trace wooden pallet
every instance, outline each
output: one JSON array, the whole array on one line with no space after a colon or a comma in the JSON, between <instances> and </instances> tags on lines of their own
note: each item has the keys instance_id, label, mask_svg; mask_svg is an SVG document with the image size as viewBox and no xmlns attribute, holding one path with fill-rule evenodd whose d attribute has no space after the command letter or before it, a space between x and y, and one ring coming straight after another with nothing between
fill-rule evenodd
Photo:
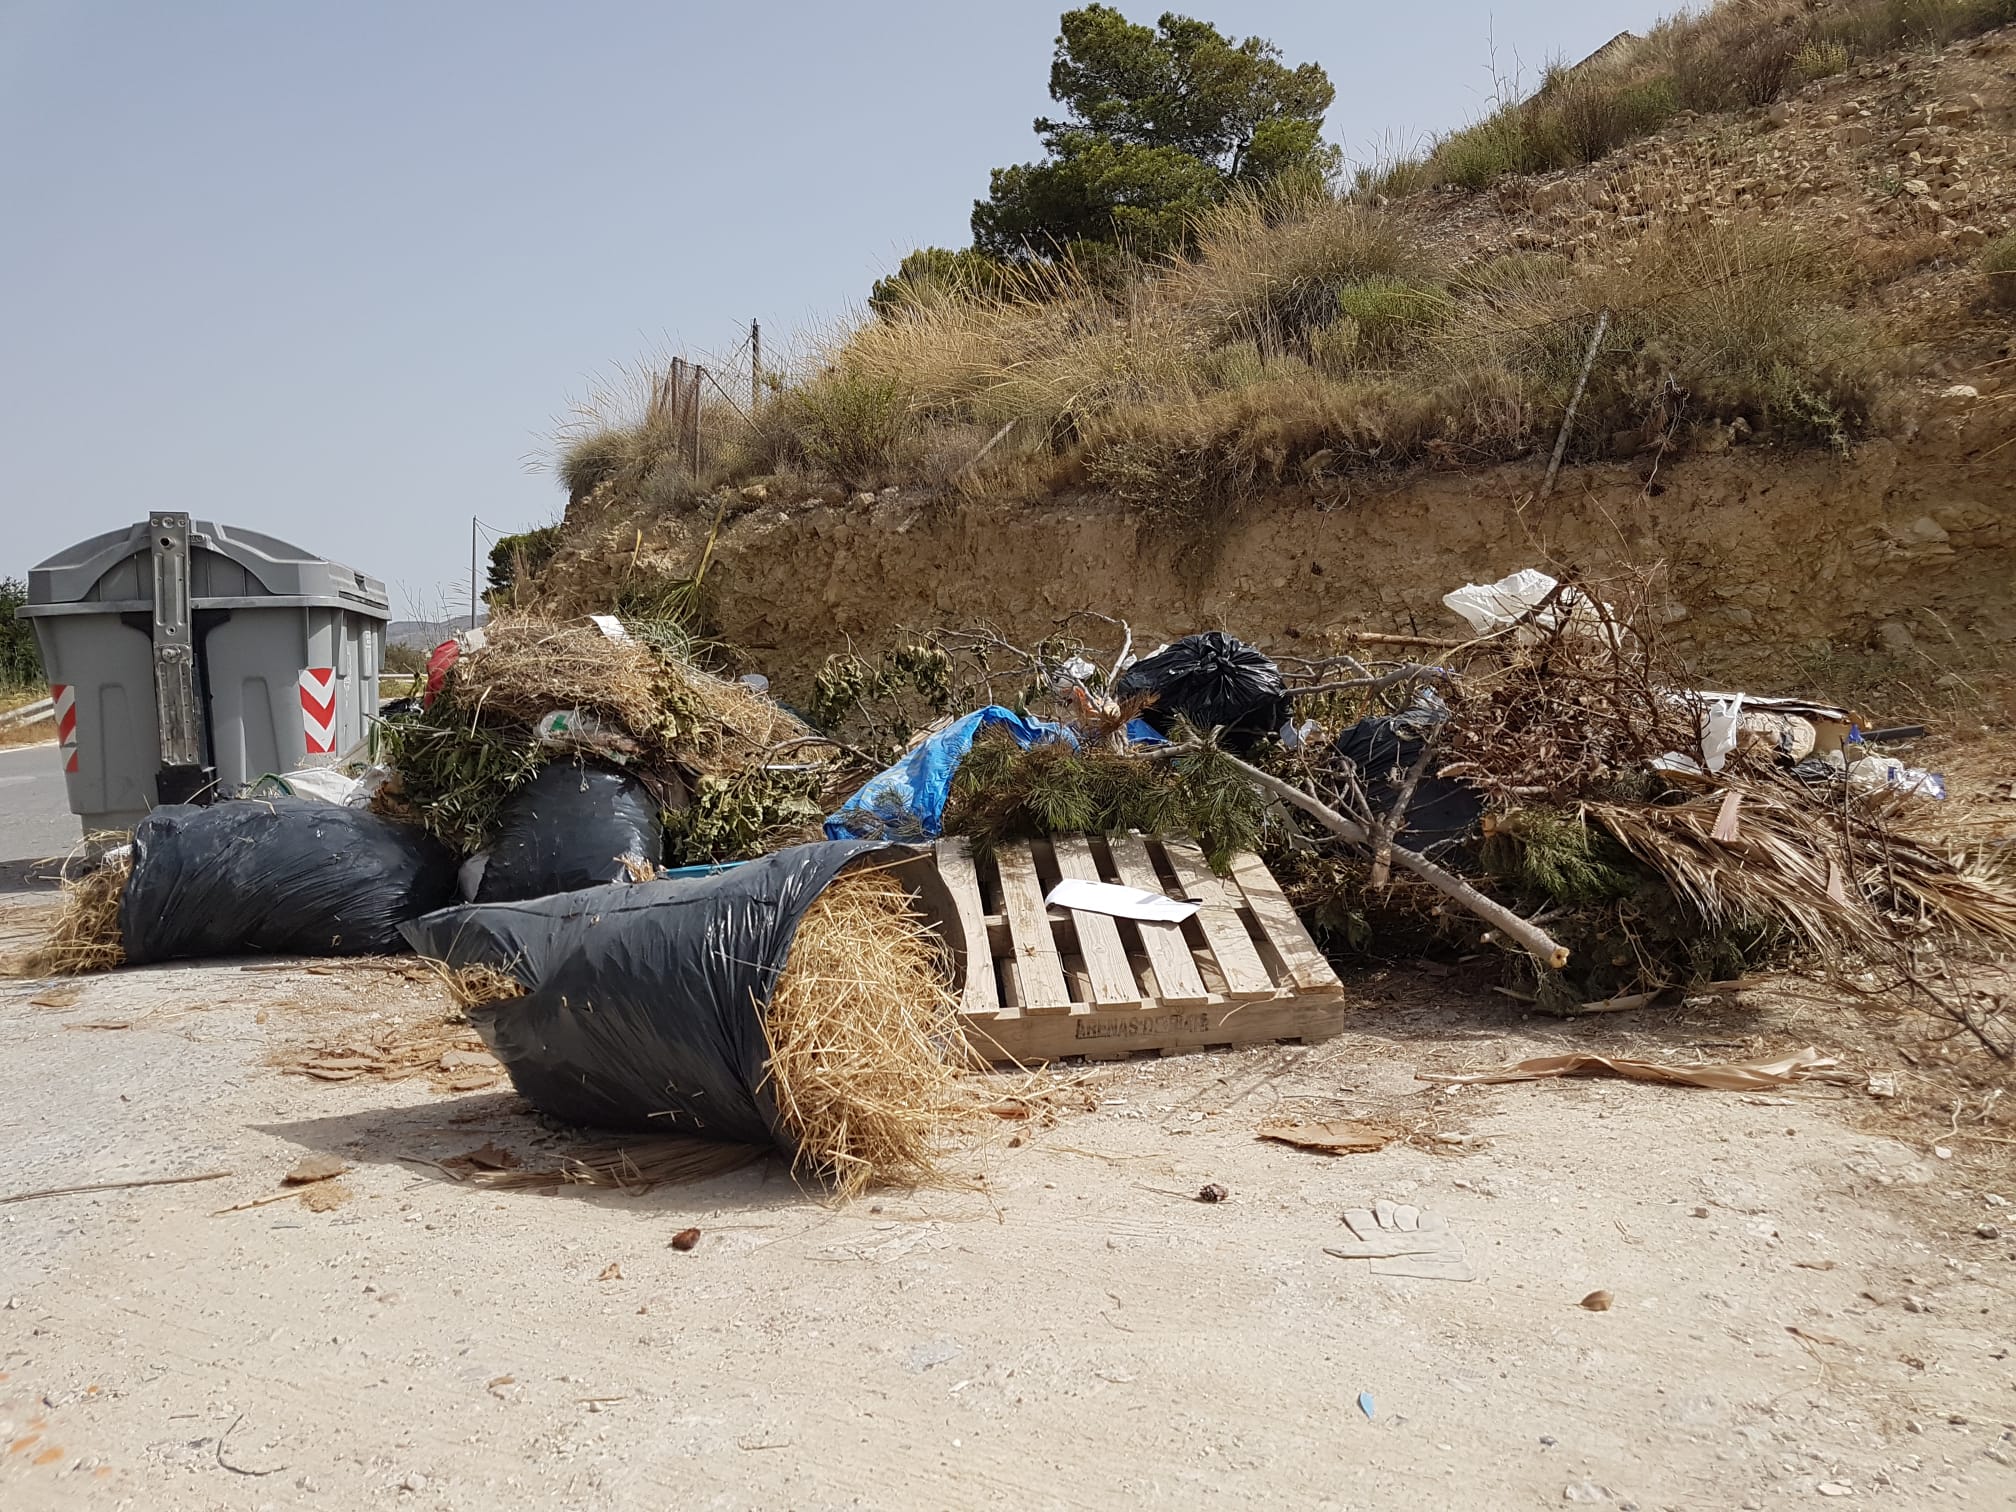
<instances>
[{"instance_id":1,"label":"wooden pallet","mask_svg":"<svg viewBox=\"0 0 2016 1512\"><path fill-rule=\"evenodd\" d=\"M964 839L943 839L936 846L939 873L954 898L968 966L962 1008L969 1044L988 1061L1034 1063L1071 1056L1100 1059L1267 1042L1320 1040L1341 1028L1344 988L1262 863L1250 853L1236 856L1228 878L1215 876L1194 844L1129 837L1063 837L1001 846L992 858L975 861ZM1112 882L1202 904L1183 924L1150 923L1046 907L1044 897L1063 876Z\"/></svg>"}]
</instances>

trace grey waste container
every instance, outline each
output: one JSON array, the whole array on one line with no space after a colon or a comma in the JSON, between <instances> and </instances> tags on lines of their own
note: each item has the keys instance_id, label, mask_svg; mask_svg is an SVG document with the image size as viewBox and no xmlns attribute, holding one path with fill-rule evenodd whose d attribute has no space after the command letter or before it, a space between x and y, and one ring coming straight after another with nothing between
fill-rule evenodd
<instances>
[{"instance_id":1,"label":"grey waste container","mask_svg":"<svg viewBox=\"0 0 2016 1512\"><path fill-rule=\"evenodd\" d=\"M27 601L16 613L33 621L52 692L70 805L87 830L128 828L157 803L185 801L212 787L228 790L266 774L332 762L366 736L366 717L375 713L387 598L383 583L259 532L157 511L149 520L87 539L30 570Z\"/></svg>"}]
</instances>

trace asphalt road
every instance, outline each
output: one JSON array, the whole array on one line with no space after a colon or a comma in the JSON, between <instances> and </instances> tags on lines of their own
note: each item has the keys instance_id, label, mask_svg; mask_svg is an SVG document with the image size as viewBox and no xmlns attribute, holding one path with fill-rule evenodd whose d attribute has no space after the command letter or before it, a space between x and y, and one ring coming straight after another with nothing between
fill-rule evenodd
<instances>
[{"instance_id":1,"label":"asphalt road","mask_svg":"<svg viewBox=\"0 0 2016 1512\"><path fill-rule=\"evenodd\" d=\"M78 818L69 811L57 746L53 743L0 750L0 866L67 854L82 836Z\"/></svg>"}]
</instances>

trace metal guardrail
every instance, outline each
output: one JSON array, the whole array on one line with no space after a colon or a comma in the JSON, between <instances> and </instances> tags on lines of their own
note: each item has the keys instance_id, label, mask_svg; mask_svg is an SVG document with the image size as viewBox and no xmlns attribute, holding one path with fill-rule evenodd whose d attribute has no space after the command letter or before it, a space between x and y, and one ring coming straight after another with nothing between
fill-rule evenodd
<instances>
[{"instance_id":1,"label":"metal guardrail","mask_svg":"<svg viewBox=\"0 0 2016 1512\"><path fill-rule=\"evenodd\" d=\"M10 728L18 724L32 723L54 715L54 699L44 699L0 714L0 729Z\"/></svg>"}]
</instances>

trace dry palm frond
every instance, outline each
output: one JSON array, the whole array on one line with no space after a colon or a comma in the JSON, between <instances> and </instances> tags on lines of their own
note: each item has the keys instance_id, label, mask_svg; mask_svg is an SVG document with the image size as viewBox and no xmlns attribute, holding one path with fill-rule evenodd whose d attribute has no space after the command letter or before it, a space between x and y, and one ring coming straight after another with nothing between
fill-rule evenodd
<instances>
[{"instance_id":1,"label":"dry palm frond","mask_svg":"<svg viewBox=\"0 0 2016 1512\"><path fill-rule=\"evenodd\" d=\"M424 1077L436 1092L467 1092L493 1087L507 1075L470 1025L435 1018L419 1022L398 1021L359 1031L347 1037L284 1048L275 1052L267 1062L283 1073L324 1081L362 1080L392 1082Z\"/></svg>"},{"instance_id":2,"label":"dry palm frond","mask_svg":"<svg viewBox=\"0 0 2016 1512\"><path fill-rule=\"evenodd\" d=\"M1587 811L1639 860L1663 877L1678 897L1713 923L1744 914L1781 921L1822 955L1876 948L1892 940L1897 928L2016 943L2016 889L2008 877L1913 834L1878 806L1860 807L1843 816L1801 793L1785 794L1758 784L1743 784L1738 837L1721 842L1712 837L1724 796L1719 792L1672 806L1593 804Z\"/></svg>"},{"instance_id":3,"label":"dry palm frond","mask_svg":"<svg viewBox=\"0 0 2016 1512\"><path fill-rule=\"evenodd\" d=\"M588 622L557 623L536 617L500 618L485 627L483 647L466 652L453 667L455 706L478 719L534 724L551 711L577 709L609 715L635 735L644 736L663 722L659 661L642 641L612 639Z\"/></svg>"},{"instance_id":4,"label":"dry palm frond","mask_svg":"<svg viewBox=\"0 0 2016 1512\"><path fill-rule=\"evenodd\" d=\"M947 1059L958 1053L960 1029L941 944L916 912L904 887L885 870L863 870L842 875L806 911L763 1019L769 1051L768 1076L781 1119L798 1144L797 1165L849 1197L880 1181L928 1179L936 1173L937 1134L948 1120L969 1110L956 1095L959 1072Z\"/></svg>"},{"instance_id":5,"label":"dry palm frond","mask_svg":"<svg viewBox=\"0 0 2016 1512\"><path fill-rule=\"evenodd\" d=\"M82 876L62 883L63 900L58 918L42 944L26 956L22 966L31 975L74 975L114 969L126 961L119 916L122 897L132 869L132 854L130 848L113 852L105 862Z\"/></svg>"},{"instance_id":6,"label":"dry palm frond","mask_svg":"<svg viewBox=\"0 0 2016 1512\"><path fill-rule=\"evenodd\" d=\"M668 1138L620 1144L583 1146L563 1157L557 1165L537 1169L473 1170L463 1179L492 1188L526 1188L571 1185L616 1189L633 1193L668 1184L687 1184L726 1174L766 1159L772 1152L767 1147L695 1138Z\"/></svg>"}]
</instances>

